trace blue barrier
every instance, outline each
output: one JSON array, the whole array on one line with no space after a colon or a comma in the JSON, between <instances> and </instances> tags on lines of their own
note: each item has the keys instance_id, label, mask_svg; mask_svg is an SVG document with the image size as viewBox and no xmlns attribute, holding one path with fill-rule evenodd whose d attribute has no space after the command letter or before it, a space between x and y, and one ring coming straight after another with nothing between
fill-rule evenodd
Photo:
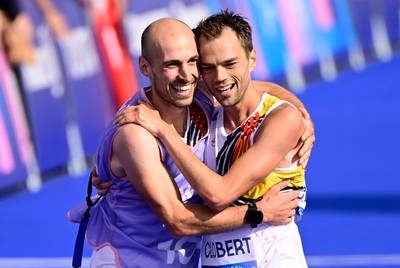
<instances>
[{"instance_id":1,"label":"blue barrier","mask_svg":"<svg viewBox=\"0 0 400 268\"><path fill-rule=\"evenodd\" d=\"M70 109L73 114L70 114L70 120L74 120L77 122L81 136L84 153L86 156L94 155L97 149L97 145L106 126L110 122L113 109L108 84L102 67L101 62L92 31L88 24L88 20L84 11L76 1L53 1L58 10L63 14L70 28L70 34L57 41L57 46L60 56L62 69L64 74L66 88L70 102Z\"/></svg>"},{"instance_id":2,"label":"blue barrier","mask_svg":"<svg viewBox=\"0 0 400 268\"><path fill-rule=\"evenodd\" d=\"M41 171L45 171L64 166L70 159L66 130L67 123L66 106L64 96L65 89L63 83L61 71L54 44L48 27L44 22L41 14L35 5L33 1L20 1L21 7L31 18L34 24L35 30L35 56L34 63L30 64L23 64L20 66L23 90L26 99L28 115L32 129L34 143L37 154L39 166Z\"/></svg>"},{"instance_id":3,"label":"blue barrier","mask_svg":"<svg viewBox=\"0 0 400 268\"><path fill-rule=\"evenodd\" d=\"M40 10L30 1L21 1L21 6L32 17L36 30L35 41L36 45L36 56L34 64L22 64L21 69L23 90L26 95L29 116L33 130L33 133L40 169L46 171L63 166L68 165L70 171L75 173L85 171L86 156L94 155L101 135L111 116L111 102L108 92L108 85L103 72L92 33L88 26L84 11L75 1L54 1L55 5L65 17L71 29L70 34L64 38L55 41L49 29L45 24Z\"/></svg>"},{"instance_id":4,"label":"blue barrier","mask_svg":"<svg viewBox=\"0 0 400 268\"><path fill-rule=\"evenodd\" d=\"M389 37L391 42L397 44L399 44L400 40L400 30L399 32L400 25L399 14L400 6L400 2L398 1L385 1L385 3L381 2L380 1L381 6L382 4L383 14L387 28Z\"/></svg>"}]
</instances>

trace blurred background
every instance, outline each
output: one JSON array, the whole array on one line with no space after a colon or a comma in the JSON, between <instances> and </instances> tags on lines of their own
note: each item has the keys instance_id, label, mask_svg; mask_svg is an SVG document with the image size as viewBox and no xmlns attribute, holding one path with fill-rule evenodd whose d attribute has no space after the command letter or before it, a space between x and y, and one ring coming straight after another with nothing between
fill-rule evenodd
<instances>
[{"instance_id":1,"label":"blurred background","mask_svg":"<svg viewBox=\"0 0 400 268\"><path fill-rule=\"evenodd\" d=\"M290 89L304 102L314 120L317 138L313 153L307 168L308 208L299 226L309 267L400 267L400 173L398 169L400 146L400 0L155 0L151 1L139 0L1 0L0 96L0 267L69 267L78 226L68 222L65 215L68 209L84 200L88 175L100 136L115 110L140 87L146 85L146 80L138 72L137 61L140 50L140 37L144 28L155 19L168 16L181 19L193 27L203 18L222 9L228 8L247 17L253 28L254 45L257 51L257 67L253 74L255 79L274 81ZM90 249L86 247L84 263L87 267Z\"/></svg>"}]
</instances>

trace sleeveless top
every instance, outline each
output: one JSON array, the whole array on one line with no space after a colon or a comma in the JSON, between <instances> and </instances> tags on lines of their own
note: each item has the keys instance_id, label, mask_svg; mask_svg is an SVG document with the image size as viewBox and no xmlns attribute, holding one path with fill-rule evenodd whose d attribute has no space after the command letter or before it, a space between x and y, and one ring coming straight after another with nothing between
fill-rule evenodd
<instances>
[{"instance_id":1,"label":"sleeveless top","mask_svg":"<svg viewBox=\"0 0 400 268\"><path fill-rule=\"evenodd\" d=\"M264 120L267 120L267 115L283 103L288 103L266 93L264 93L258 106L254 112L237 128L228 135L225 130L223 116L223 107L216 108L212 116L210 131L206 148L205 161L208 166L216 171L221 175L225 175L236 159L237 159L247 151L254 142L254 137ZM294 163L291 167L285 168L277 168L268 175L263 182L256 185L236 201L235 204L245 204L251 200L258 200L275 184L286 179L290 179L290 182L286 190L293 189L305 189L305 174L303 166Z\"/></svg>"},{"instance_id":2,"label":"sleeveless top","mask_svg":"<svg viewBox=\"0 0 400 268\"><path fill-rule=\"evenodd\" d=\"M296 223L292 222L288 225L274 226L263 223L252 229L249 225L230 231L202 236L201 263L203 268L212 267L264 267L269 255L275 255L276 237L280 237L289 244L301 249L301 245L297 246L299 240L298 231L292 232L287 231ZM273 96L264 93L257 108L251 116L236 129L228 135L225 130L223 116L223 107L215 108L212 118L205 154L205 163L216 171L221 175L225 174L236 160L248 150L253 143L255 134L264 120L268 120L268 114L284 102ZM285 179L291 179L288 188L302 189L301 198L304 198L304 203L301 199L297 214L302 214L305 204L305 191L304 168L295 164L291 167L283 169L276 169L267 176L263 182L256 185L236 201L232 205L244 205L251 201L260 199L272 185ZM291 260L294 256L288 246L288 255Z\"/></svg>"},{"instance_id":3,"label":"sleeveless top","mask_svg":"<svg viewBox=\"0 0 400 268\"><path fill-rule=\"evenodd\" d=\"M196 236L177 238L172 236L169 231L138 193L128 180L115 177L110 168L112 145L115 134L119 127L111 124L103 138L98 149L96 169L100 179L111 179L113 182L107 194L92 208L87 229L87 240L93 249L100 248L105 245L111 246L118 257L117 262L123 267L198 267L200 242L201 238ZM193 151L201 160L204 149L204 137L208 131L208 119L213 108L212 104L206 96L197 89L193 103L188 109L191 116L188 116L186 132L184 138L187 144L192 146ZM182 201L187 204L201 202L197 195L175 165L172 159L159 141L163 164L172 178L174 179L182 197ZM149 102L145 94L151 89L143 89L125 103L121 109L130 105L135 105L140 99Z\"/></svg>"}]
</instances>

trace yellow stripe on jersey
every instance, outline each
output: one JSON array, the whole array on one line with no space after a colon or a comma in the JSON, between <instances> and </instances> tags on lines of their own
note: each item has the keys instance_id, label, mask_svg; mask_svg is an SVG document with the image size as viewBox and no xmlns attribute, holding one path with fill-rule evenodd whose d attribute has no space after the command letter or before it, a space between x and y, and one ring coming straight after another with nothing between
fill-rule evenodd
<instances>
[{"instance_id":1,"label":"yellow stripe on jersey","mask_svg":"<svg viewBox=\"0 0 400 268\"><path fill-rule=\"evenodd\" d=\"M269 111L272 107L274 105L280 101L281 101L280 99L274 96L270 95L268 95L267 98L266 98L258 111L259 115L262 116Z\"/></svg>"},{"instance_id":2,"label":"yellow stripe on jersey","mask_svg":"<svg viewBox=\"0 0 400 268\"><path fill-rule=\"evenodd\" d=\"M272 186L286 179L290 179L289 187L305 187L305 170L303 166L299 166L295 168L287 171L276 170L271 173L265 178L264 182L260 183L255 186L245 194L243 196L244 198L251 199L256 199L263 196Z\"/></svg>"}]
</instances>

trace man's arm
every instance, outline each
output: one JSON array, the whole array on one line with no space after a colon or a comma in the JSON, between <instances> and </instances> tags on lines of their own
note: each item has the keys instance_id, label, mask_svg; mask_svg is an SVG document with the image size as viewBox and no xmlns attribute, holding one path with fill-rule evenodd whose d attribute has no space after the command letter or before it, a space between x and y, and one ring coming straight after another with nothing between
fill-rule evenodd
<instances>
[{"instance_id":1,"label":"man's arm","mask_svg":"<svg viewBox=\"0 0 400 268\"><path fill-rule=\"evenodd\" d=\"M314 125L311 119L310 115L304 105L299 98L298 98L292 93L286 89L277 84L270 82L265 82L252 80L253 84L257 90L262 90L260 91L266 92L281 99L289 102L296 106L302 114L305 121L305 128L304 132L301 137L302 144L301 148L298 152L299 160L299 164L306 166L308 162L311 152L313 146L315 141L315 136Z\"/></svg>"},{"instance_id":2,"label":"man's arm","mask_svg":"<svg viewBox=\"0 0 400 268\"><path fill-rule=\"evenodd\" d=\"M162 164L160 158L158 146L154 138L145 130L139 126L130 124L122 127L117 134L114 140L113 147L112 167L114 172L120 176L127 176L135 188L145 201L170 230L172 234L179 236L218 232L237 228L243 225L244 216L247 210L247 206L231 207L219 213L214 212L206 206L193 204L191 205L185 205L181 202L179 192L175 184ZM265 200L259 201L259 206L264 209L265 216L264 220L276 224L287 223L294 212L294 209L297 205L297 196L292 193L285 193L286 195L282 195L283 193L278 193ZM284 184L279 187L283 188Z\"/></svg>"},{"instance_id":3,"label":"man's arm","mask_svg":"<svg viewBox=\"0 0 400 268\"><path fill-rule=\"evenodd\" d=\"M255 185L263 181L265 177L269 174L286 155L291 149L295 148L302 133L303 133L304 123L303 119L299 111L295 108L287 104L283 104L268 115L268 120L265 120L261 129L253 146L235 162L227 173L223 176L221 176L210 169L197 158L183 141L173 127L167 124L159 118L157 111L151 110L145 105L136 106L130 108L133 112L130 121L141 125L151 132L155 136L160 138L178 167L185 177L210 208L219 211L228 206L232 202Z\"/></svg>"},{"instance_id":4,"label":"man's arm","mask_svg":"<svg viewBox=\"0 0 400 268\"><path fill-rule=\"evenodd\" d=\"M175 131L166 131L160 133L160 137L178 167L192 186L203 199L207 205L217 211L219 211L226 207L244 193L257 184L263 182L266 176L275 169L275 168L291 149L295 148L302 133L303 133L304 123L300 114L296 109L289 105L282 105L268 115L268 120L264 121L263 127L258 133L257 138L252 146L238 159L233 164L226 174L222 176L210 169L193 155L190 150L183 142L179 143L180 137Z\"/></svg>"}]
</instances>

